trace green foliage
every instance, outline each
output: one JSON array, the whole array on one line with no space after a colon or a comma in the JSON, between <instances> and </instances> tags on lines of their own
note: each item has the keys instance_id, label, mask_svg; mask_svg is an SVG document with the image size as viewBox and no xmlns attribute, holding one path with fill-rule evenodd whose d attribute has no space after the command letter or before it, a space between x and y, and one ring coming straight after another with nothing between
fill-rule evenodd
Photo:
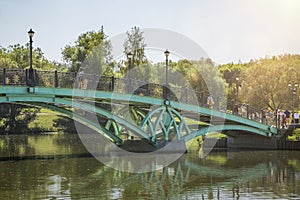
<instances>
[{"instance_id":1,"label":"green foliage","mask_svg":"<svg viewBox=\"0 0 300 200\"><path fill-rule=\"evenodd\" d=\"M9 68L20 69L29 68L29 45L28 42L25 46L18 44L8 46L8 48L0 48L0 68ZM32 56L33 62L33 68L41 70L47 70L60 69L65 68L65 66L56 62L51 62L47 60L44 56L44 54L41 49L38 46L37 48L33 48Z\"/></svg>"},{"instance_id":2,"label":"green foliage","mask_svg":"<svg viewBox=\"0 0 300 200\"><path fill-rule=\"evenodd\" d=\"M18 104L0 104L0 110L1 108L0 117L0 133L3 134L20 134L27 133L29 132L28 125L30 122L34 120L39 109L35 108L33 108Z\"/></svg>"},{"instance_id":3,"label":"green foliage","mask_svg":"<svg viewBox=\"0 0 300 200\"><path fill-rule=\"evenodd\" d=\"M226 64L218 66L218 69L224 80L226 81L227 85L226 92L228 101L230 101L235 100L236 96L237 88L236 88L237 86L240 87L241 83L237 81L236 77L240 79L242 73L246 68L245 64L240 63L236 64L230 63L227 64Z\"/></svg>"},{"instance_id":4,"label":"green foliage","mask_svg":"<svg viewBox=\"0 0 300 200\"><path fill-rule=\"evenodd\" d=\"M242 83L241 96L243 101L248 102L248 103L257 107L274 109L283 108L291 108L292 96L291 90L289 90L288 85L289 82L294 83L300 83L300 55L287 55L282 55L278 56L268 57L251 62L247 64L247 68L243 72L241 77ZM299 104L299 99L297 94L296 96L295 102L296 108Z\"/></svg>"},{"instance_id":5,"label":"green foliage","mask_svg":"<svg viewBox=\"0 0 300 200\"><path fill-rule=\"evenodd\" d=\"M145 49L146 45L145 40L143 36L143 32L141 31L139 27L134 26L131 30L126 32L127 36L123 45L124 47L124 52L125 56L127 56L129 52L133 54L132 61L131 61L133 66L139 66L148 62L148 61L145 55Z\"/></svg>"},{"instance_id":6,"label":"green foliage","mask_svg":"<svg viewBox=\"0 0 300 200\"><path fill-rule=\"evenodd\" d=\"M52 132L56 132L58 131L56 127L53 126L54 122L55 119L56 121L59 117L56 113L43 109L41 109L37 114L34 120L33 120L28 124L28 128L31 134L32 133L37 133Z\"/></svg>"},{"instance_id":7,"label":"green foliage","mask_svg":"<svg viewBox=\"0 0 300 200\"><path fill-rule=\"evenodd\" d=\"M206 133L206 138L210 138L221 139L227 138L228 137L224 134L216 132L212 132L207 134Z\"/></svg>"},{"instance_id":8,"label":"green foliage","mask_svg":"<svg viewBox=\"0 0 300 200\"><path fill-rule=\"evenodd\" d=\"M81 34L77 39L73 45L66 45L62 52L63 60L67 62L71 67L69 70L73 72L77 72L80 67L85 68L85 72L88 73L91 66L96 67L100 70L99 74L107 75L112 74L113 69L113 65L111 65L112 61L111 48L111 43L107 38L102 30L97 32L91 31ZM95 73L93 71L89 73Z\"/></svg>"},{"instance_id":9,"label":"green foliage","mask_svg":"<svg viewBox=\"0 0 300 200\"><path fill-rule=\"evenodd\" d=\"M225 87L228 102L236 99L237 87L239 84L239 96L238 100L258 108L268 108L274 110L278 108L291 109L292 105L292 91L287 87L288 83L300 83L300 55L285 54L277 56L267 57L251 61L247 63L230 63L217 66L209 59L202 59L197 61L181 60L177 62L169 60L169 84L174 87L184 87L189 85L197 92L208 93L214 96L218 96L222 95ZM117 79L123 77L128 67L128 60L121 62L114 61L111 54L112 45L101 28L101 31L91 31L81 34L73 44L66 45L62 51L62 55L65 63L61 63L47 60L39 47L33 48L33 67L39 70L78 71L79 67L83 67L85 73L96 74L94 73L110 76L114 75ZM146 45L143 33L137 26L126 32L127 36L123 44L125 56L130 52L133 54L132 63L133 68L138 66L138 73L130 77L131 79L147 81L157 83L158 81L165 80L165 62L151 64L145 56L145 49ZM0 132L25 131L27 124L33 121L37 111L16 104L12 105L3 104L6 106L5 112L0 113ZM29 68L29 43L23 45L17 44L6 47L8 48L0 47L0 68L15 68L20 69ZM6 78L5 82L8 84L14 84L18 85L21 79L18 74ZM71 121L65 118L58 118L56 122L56 126L64 126ZM300 103L299 94L299 88L295 97L295 108L299 108ZM45 86L51 86L50 81L46 76L41 78ZM152 92L158 94L162 93L161 88L155 88ZM83 88L88 88L86 77L83 82ZM174 75L172 79L171 75L176 73L181 76ZM90 70L90 66L95 67ZM239 81L235 80L239 76Z\"/></svg>"},{"instance_id":10,"label":"green foliage","mask_svg":"<svg viewBox=\"0 0 300 200\"><path fill-rule=\"evenodd\" d=\"M300 140L300 128L296 128L293 132L291 136L290 134L288 137L288 141L289 140L295 141Z\"/></svg>"},{"instance_id":11,"label":"green foliage","mask_svg":"<svg viewBox=\"0 0 300 200\"><path fill-rule=\"evenodd\" d=\"M38 109L16 104L0 104L2 112L0 114L0 134L15 134L30 133L32 130L28 128L28 124L34 120L39 109ZM29 68L29 46L28 42L25 46L19 44L11 45L6 48L0 47L0 68L8 68L20 69ZM32 56L33 64L33 69L44 70L63 70L65 67L65 65L60 63L48 61L44 56L44 54L41 49L37 47L38 48L33 48ZM18 74L14 74L14 75L10 77L6 77L5 82L7 84L13 84L18 85L21 78ZM50 84L49 80L44 80L46 87ZM47 77L42 77L45 78L47 79Z\"/></svg>"},{"instance_id":12,"label":"green foliage","mask_svg":"<svg viewBox=\"0 0 300 200\"><path fill-rule=\"evenodd\" d=\"M20 78L19 77L19 76L15 74L13 77L13 83L16 84L18 83Z\"/></svg>"},{"instance_id":13,"label":"green foliage","mask_svg":"<svg viewBox=\"0 0 300 200\"><path fill-rule=\"evenodd\" d=\"M219 95L226 95L222 92L226 90L225 89L226 84L221 77L221 75L218 71L211 59L203 59L193 63L194 68L200 73L192 73L190 72L193 81L193 85L197 88L196 90L202 92L200 91L208 92L212 95L222 97ZM207 90L204 90L206 86Z\"/></svg>"},{"instance_id":14,"label":"green foliage","mask_svg":"<svg viewBox=\"0 0 300 200\"><path fill-rule=\"evenodd\" d=\"M51 86L51 82L50 82L48 77L46 76L42 76L42 81L44 86L46 87L50 87Z\"/></svg>"},{"instance_id":15,"label":"green foliage","mask_svg":"<svg viewBox=\"0 0 300 200\"><path fill-rule=\"evenodd\" d=\"M72 134L73 133L77 133L77 132L73 119L71 119L67 117L63 116L59 116L59 118L58 118L53 121L53 125L59 132Z\"/></svg>"},{"instance_id":16,"label":"green foliage","mask_svg":"<svg viewBox=\"0 0 300 200\"><path fill-rule=\"evenodd\" d=\"M227 99L230 101L235 100L237 89L237 84L241 86L239 89L239 101L247 103L258 108L267 108L273 110L280 108L286 108L291 109L292 94L288 87L288 83L300 83L300 55L296 55L286 54L287 55L282 55L262 58L257 60L251 60L250 62L242 64L242 63L235 64L231 63L218 66L219 71L222 75L224 80L228 83L226 90L227 90ZM295 107L299 107L299 98L296 94ZM236 81L236 77L239 77L239 82Z\"/></svg>"},{"instance_id":17,"label":"green foliage","mask_svg":"<svg viewBox=\"0 0 300 200\"><path fill-rule=\"evenodd\" d=\"M218 66L219 71L224 79L229 85L229 86L234 85L235 85L236 81L236 78L241 76L241 72L245 70L246 66L244 64L238 63L239 64L228 63L230 64L226 64Z\"/></svg>"}]
</instances>

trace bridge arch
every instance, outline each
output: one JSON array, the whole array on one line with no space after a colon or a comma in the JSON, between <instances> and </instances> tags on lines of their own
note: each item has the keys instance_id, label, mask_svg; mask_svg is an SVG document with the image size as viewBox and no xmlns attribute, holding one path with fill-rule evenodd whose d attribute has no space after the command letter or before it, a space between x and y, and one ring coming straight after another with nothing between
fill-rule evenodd
<instances>
[{"instance_id":1,"label":"bridge arch","mask_svg":"<svg viewBox=\"0 0 300 200\"><path fill-rule=\"evenodd\" d=\"M256 134L267 137L271 137L272 135L277 133L277 129L270 126L223 112L193 105L185 104L178 102L169 101L167 106L164 99L160 99L151 97L134 95L122 94L103 91L86 90L66 88L25 87L21 86L0 86L0 103L19 102L34 104L44 104L39 106L45 106L51 104L54 106L64 105L88 111L104 117L108 120L107 124L99 130L105 133L103 134L114 142L120 144L123 142L120 138L120 129L119 125L126 128L135 134L140 138L144 138L151 143L155 143L155 139L161 134L165 135L164 139L169 139L167 133L175 130L178 140L188 141L195 137L202 135L212 131L227 131L231 130L236 131L250 132ZM82 99L95 100L108 103L114 101L124 105L156 106L158 108L147 114L138 111L138 117L135 119L140 121L133 124L113 113L107 110L79 101L75 99ZM201 117L205 116L208 120L215 119L225 119L224 124L210 124L207 126L198 127L197 130L191 130L180 112L189 112ZM150 122L154 113L161 115L160 120L150 126ZM171 117L170 122L165 130L162 128L166 119L161 117L166 114ZM78 119L85 123L91 123L94 128L99 126L90 121L85 121L78 116ZM146 129L152 126L153 131L149 133ZM71 116L71 112L66 114ZM157 131L159 127L162 131ZM62 110L59 112L68 112ZM109 131L112 127L113 131Z\"/></svg>"},{"instance_id":2,"label":"bridge arch","mask_svg":"<svg viewBox=\"0 0 300 200\"><path fill-rule=\"evenodd\" d=\"M22 103L45 108L58 112L76 120L77 121L98 132L102 134L113 142L119 144L120 144L124 141L120 137L111 132L106 128L101 126L97 123L87 119L68 110L60 107L60 105L69 106L91 112L93 111L102 116L117 122L131 130L140 137L146 138L147 140L148 136L139 128L129 123L123 119L113 115L107 111L100 108L96 108L90 105L82 103L74 102L72 100L55 97L28 96L24 97L25 96L16 96L12 97L0 97L0 103L15 103L13 102Z\"/></svg>"}]
</instances>

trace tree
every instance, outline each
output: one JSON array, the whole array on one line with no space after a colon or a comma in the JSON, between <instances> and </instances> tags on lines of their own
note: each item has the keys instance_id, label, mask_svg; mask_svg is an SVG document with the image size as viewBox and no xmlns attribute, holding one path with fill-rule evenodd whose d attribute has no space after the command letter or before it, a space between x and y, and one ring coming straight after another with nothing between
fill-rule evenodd
<instances>
[{"instance_id":1,"label":"tree","mask_svg":"<svg viewBox=\"0 0 300 200\"><path fill-rule=\"evenodd\" d=\"M0 67L3 68L7 68L22 69L29 68L29 44L28 42L25 46L18 44L8 46L8 48L0 48ZM50 62L49 60L45 58L44 54L41 49L41 48L37 47L33 49L32 55L33 63L33 68L36 69L43 70L47 70L56 69L60 64L54 62Z\"/></svg>"},{"instance_id":2,"label":"tree","mask_svg":"<svg viewBox=\"0 0 300 200\"><path fill-rule=\"evenodd\" d=\"M80 67L83 67L88 68L96 64L103 74L107 74L112 73L113 69L112 61L111 48L111 44L107 37L104 33L102 27L101 31L96 32L92 31L87 32L80 35L73 45L66 45L62 51L63 59L66 62L71 66L70 71L74 72L78 71Z\"/></svg>"},{"instance_id":3,"label":"tree","mask_svg":"<svg viewBox=\"0 0 300 200\"><path fill-rule=\"evenodd\" d=\"M300 83L300 74L299 70L300 66L300 55L287 55L282 55L278 56L268 57L251 62L247 64L247 69L243 71L241 78L242 82L242 88L240 93L243 100L251 105L261 108L269 108L273 110L280 108L291 108L291 92L287 86L289 82L294 83ZM299 100L296 95L295 104L296 108L299 104Z\"/></svg>"},{"instance_id":4,"label":"tree","mask_svg":"<svg viewBox=\"0 0 300 200\"><path fill-rule=\"evenodd\" d=\"M77 133L76 128L74 122L74 120L65 116L61 115L59 115L59 118L55 120L54 119L54 124L53 126L57 128L59 132L67 133L71 134L73 133Z\"/></svg>"},{"instance_id":5,"label":"tree","mask_svg":"<svg viewBox=\"0 0 300 200\"><path fill-rule=\"evenodd\" d=\"M188 90L189 94L196 94L197 97L200 104L205 104L208 96L210 95L214 97L216 102L221 98L225 98L225 83L212 60L208 58L195 61L191 61L184 59L177 62L169 61L168 79L168 83L175 92L177 87L182 92L178 92L179 96L185 96L181 99L188 99L193 100L191 96L186 96L187 88L191 90ZM165 80L165 63L159 63L154 66L155 70L156 68L153 78L157 77L161 80ZM215 98L218 97L218 99Z\"/></svg>"},{"instance_id":6,"label":"tree","mask_svg":"<svg viewBox=\"0 0 300 200\"><path fill-rule=\"evenodd\" d=\"M34 120L39 109L26 106L18 104L0 104L0 111L1 109L0 116L0 133L15 134L29 133L28 125L30 122Z\"/></svg>"},{"instance_id":7,"label":"tree","mask_svg":"<svg viewBox=\"0 0 300 200\"><path fill-rule=\"evenodd\" d=\"M39 109L35 108L30 108L27 106L16 104L0 104L0 132L4 133L13 134L18 134L25 133L29 132L28 125L32 120L34 120ZM29 44L24 45L17 44L8 46L8 48L0 47L0 68L5 68L22 69L29 68ZM65 67L61 64L56 62L50 62L45 58L41 48L37 47L38 48L33 48L32 56L33 60L33 68L40 70L47 70L62 69ZM7 76L8 82L18 83L21 78L17 75L10 77Z\"/></svg>"},{"instance_id":8,"label":"tree","mask_svg":"<svg viewBox=\"0 0 300 200\"><path fill-rule=\"evenodd\" d=\"M218 69L224 80L227 84L226 90L228 102L233 101L235 100L237 91L237 83L239 88L241 86L241 82L237 82L236 78L239 78L241 81L241 73L246 69L246 65L241 63L236 64L232 63L227 63L229 64L220 65L219 64Z\"/></svg>"},{"instance_id":9,"label":"tree","mask_svg":"<svg viewBox=\"0 0 300 200\"><path fill-rule=\"evenodd\" d=\"M146 64L148 61L145 55L145 49L146 45L145 40L143 36L143 32L141 31L139 27L134 26L131 30L126 32L127 36L127 37L124 42L123 47L124 45L124 54L127 56L129 52L132 53L133 57L132 58L132 65L135 66L139 66L143 64Z\"/></svg>"}]
</instances>

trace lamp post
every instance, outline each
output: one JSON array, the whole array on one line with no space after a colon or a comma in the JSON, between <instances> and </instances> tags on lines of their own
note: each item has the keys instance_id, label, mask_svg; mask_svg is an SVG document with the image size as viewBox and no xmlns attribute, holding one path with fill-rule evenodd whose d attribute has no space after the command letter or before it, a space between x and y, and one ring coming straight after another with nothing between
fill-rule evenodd
<instances>
[{"instance_id":1,"label":"lamp post","mask_svg":"<svg viewBox=\"0 0 300 200\"><path fill-rule=\"evenodd\" d=\"M166 82L164 96L165 99L168 99L169 95L168 92L169 94L168 90L169 92L168 85L168 58L170 54L170 53L167 49L164 53L164 54L166 58Z\"/></svg>"},{"instance_id":2,"label":"lamp post","mask_svg":"<svg viewBox=\"0 0 300 200\"><path fill-rule=\"evenodd\" d=\"M238 102L239 90L239 77L236 77L236 95L235 104L239 103Z\"/></svg>"},{"instance_id":3,"label":"lamp post","mask_svg":"<svg viewBox=\"0 0 300 200\"><path fill-rule=\"evenodd\" d=\"M28 34L30 41L29 39L30 45L30 61L29 76L29 86L34 86L34 75L33 70L34 72L32 65L32 45L33 41L32 39L34 35L34 32L31 28L28 32Z\"/></svg>"},{"instance_id":4,"label":"lamp post","mask_svg":"<svg viewBox=\"0 0 300 200\"><path fill-rule=\"evenodd\" d=\"M128 77L128 85L127 89L128 91L126 92L130 93L131 91L131 74L130 76L131 72L130 71L132 67L132 61L133 55L130 51L127 55L128 63L128 72L129 70Z\"/></svg>"},{"instance_id":5,"label":"lamp post","mask_svg":"<svg viewBox=\"0 0 300 200\"><path fill-rule=\"evenodd\" d=\"M292 92L292 123L295 123L294 116L294 97L296 94L297 89L298 85L298 83L293 83L295 84L288 83L288 86L289 88Z\"/></svg>"},{"instance_id":6,"label":"lamp post","mask_svg":"<svg viewBox=\"0 0 300 200\"><path fill-rule=\"evenodd\" d=\"M239 77L236 77L235 79L236 83L235 81L236 85L236 93L234 105L234 114L236 114L237 116L238 112L238 102L239 92L240 82L238 81L240 81Z\"/></svg>"}]
</instances>

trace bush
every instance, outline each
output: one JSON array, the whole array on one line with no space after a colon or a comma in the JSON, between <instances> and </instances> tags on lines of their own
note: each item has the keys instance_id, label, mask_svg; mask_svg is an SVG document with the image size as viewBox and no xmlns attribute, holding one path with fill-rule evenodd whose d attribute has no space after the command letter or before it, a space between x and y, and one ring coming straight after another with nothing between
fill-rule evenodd
<instances>
[{"instance_id":1,"label":"bush","mask_svg":"<svg viewBox=\"0 0 300 200\"><path fill-rule=\"evenodd\" d=\"M300 128L296 128L293 132L292 135L288 136L288 140L296 141L297 139L299 142L300 138Z\"/></svg>"}]
</instances>

